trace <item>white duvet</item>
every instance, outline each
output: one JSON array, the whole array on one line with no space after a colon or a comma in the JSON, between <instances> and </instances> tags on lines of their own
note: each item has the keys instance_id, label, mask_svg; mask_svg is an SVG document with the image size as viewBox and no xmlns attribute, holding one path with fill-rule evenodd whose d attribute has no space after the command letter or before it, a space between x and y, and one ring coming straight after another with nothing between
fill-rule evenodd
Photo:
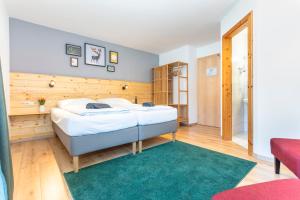
<instances>
[{"instance_id":1,"label":"white duvet","mask_svg":"<svg viewBox=\"0 0 300 200\"><path fill-rule=\"evenodd\" d=\"M90 115L79 115L60 108L53 108L51 111L51 117L52 121L58 125L65 133L71 136L80 136L84 135L95 134L103 132L108 132L137 126L137 119L135 114L131 112L106 112Z\"/></svg>"},{"instance_id":2,"label":"white duvet","mask_svg":"<svg viewBox=\"0 0 300 200\"><path fill-rule=\"evenodd\" d=\"M159 110L146 110L148 111L139 110L131 111L135 113L139 125L148 125L166 122L170 121L177 120L177 109L173 108L169 109Z\"/></svg>"},{"instance_id":3,"label":"white duvet","mask_svg":"<svg viewBox=\"0 0 300 200\"><path fill-rule=\"evenodd\" d=\"M134 104L124 99L118 98L109 98L105 99L98 99L97 102L107 104L115 108L117 108L121 107L127 109L135 114L139 125L147 125L166 122L170 121L177 120L177 109L172 107L168 106L159 105L151 107L145 107L139 104Z\"/></svg>"},{"instance_id":4,"label":"white duvet","mask_svg":"<svg viewBox=\"0 0 300 200\"><path fill-rule=\"evenodd\" d=\"M174 109L174 108L169 106L159 105L151 107L147 107L143 106L140 104L131 104L133 103L126 105L120 105L117 107L123 107L121 108L127 109L131 111L152 111L169 110ZM117 108L116 106L115 108Z\"/></svg>"},{"instance_id":5,"label":"white duvet","mask_svg":"<svg viewBox=\"0 0 300 200\"><path fill-rule=\"evenodd\" d=\"M118 113L129 112L129 109L128 109L124 107L105 108L99 109L86 109L86 105L73 105L69 106L66 106L62 109L72 113L83 116L90 116L102 114Z\"/></svg>"},{"instance_id":6,"label":"white duvet","mask_svg":"<svg viewBox=\"0 0 300 200\"><path fill-rule=\"evenodd\" d=\"M139 125L147 125L160 123L177 120L177 109L172 107L166 106L143 107L142 105L134 104L124 99L113 98L111 99L103 99L96 101L84 98L85 99L73 99L63 100L58 102L58 108L53 108L51 111L51 120L55 123L67 134L71 136L78 136L91 134L95 134L103 132L108 132L133 127ZM105 103L113 107L112 108L96 109L86 109L86 105L89 103L94 103L96 102Z\"/></svg>"},{"instance_id":7,"label":"white duvet","mask_svg":"<svg viewBox=\"0 0 300 200\"><path fill-rule=\"evenodd\" d=\"M129 110L124 107L117 106L113 108L92 109L86 109L87 104L90 103L97 103L96 101L88 98L79 98L75 99L70 99L62 100L58 102L58 107L69 112L79 115L84 116L96 115L100 114L119 113L124 112L128 112Z\"/></svg>"}]
</instances>

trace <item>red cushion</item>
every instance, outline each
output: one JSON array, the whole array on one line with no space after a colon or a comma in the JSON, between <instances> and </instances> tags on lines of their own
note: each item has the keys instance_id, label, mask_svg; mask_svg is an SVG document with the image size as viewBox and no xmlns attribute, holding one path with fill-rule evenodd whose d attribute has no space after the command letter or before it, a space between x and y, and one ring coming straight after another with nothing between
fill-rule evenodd
<instances>
[{"instance_id":1,"label":"red cushion","mask_svg":"<svg viewBox=\"0 0 300 200\"><path fill-rule=\"evenodd\" d=\"M300 180L296 179L287 179L283 180L280 180L262 183L257 184L248 186L245 186L226 191L218 194L212 197L212 200L299 200L300 198Z\"/></svg>"},{"instance_id":2,"label":"red cushion","mask_svg":"<svg viewBox=\"0 0 300 200\"><path fill-rule=\"evenodd\" d=\"M273 155L285 165L294 173L295 173L298 178L300 178L300 140L298 139L286 139L278 138L274 138L272 139L271 140L271 151Z\"/></svg>"}]
</instances>

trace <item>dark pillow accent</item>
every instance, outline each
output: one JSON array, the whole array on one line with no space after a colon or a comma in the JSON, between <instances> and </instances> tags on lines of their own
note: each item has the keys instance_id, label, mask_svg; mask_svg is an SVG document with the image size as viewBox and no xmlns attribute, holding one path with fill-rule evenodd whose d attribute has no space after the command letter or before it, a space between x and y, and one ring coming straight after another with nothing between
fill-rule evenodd
<instances>
[{"instance_id":1,"label":"dark pillow accent","mask_svg":"<svg viewBox=\"0 0 300 200\"><path fill-rule=\"evenodd\" d=\"M100 109L107 108L111 108L111 106L107 104L99 103L89 103L86 105L86 109Z\"/></svg>"},{"instance_id":2,"label":"dark pillow accent","mask_svg":"<svg viewBox=\"0 0 300 200\"><path fill-rule=\"evenodd\" d=\"M151 102L144 102L142 105L145 107L154 107L155 105Z\"/></svg>"}]
</instances>

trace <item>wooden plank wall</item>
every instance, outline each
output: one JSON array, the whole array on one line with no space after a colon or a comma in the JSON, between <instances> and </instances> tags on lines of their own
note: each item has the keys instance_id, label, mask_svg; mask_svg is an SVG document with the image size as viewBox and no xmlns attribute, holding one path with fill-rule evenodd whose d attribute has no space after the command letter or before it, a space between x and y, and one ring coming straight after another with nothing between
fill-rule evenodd
<instances>
[{"instance_id":1,"label":"wooden plank wall","mask_svg":"<svg viewBox=\"0 0 300 200\"><path fill-rule=\"evenodd\" d=\"M10 140L13 142L24 141L28 140L41 138L53 136L54 135L50 118L50 114L46 114L42 115L37 114L35 115L28 115L10 116Z\"/></svg>"},{"instance_id":2,"label":"wooden plank wall","mask_svg":"<svg viewBox=\"0 0 300 200\"><path fill-rule=\"evenodd\" d=\"M45 137L53 135L50 118L50 110L57 105L58 100L73 98L91 98L93 99L111 97L122 97L134 102L136 96L139 104L146 101L152 101L152 83L147 83L117 80L104 80L89 78L72 77L62 76L55 76L40 74L18 73L10 73L10 123L11 121L10 137L12 141L26 140L38 137ZM45 114L40 114L37 100L42 97L46 98L46 110ZM51 88L49 87L49 83L52 79L56 82L55 87ZM128 90L122 90L122 86L128 85Z\"/></svg>"}]
</instances>

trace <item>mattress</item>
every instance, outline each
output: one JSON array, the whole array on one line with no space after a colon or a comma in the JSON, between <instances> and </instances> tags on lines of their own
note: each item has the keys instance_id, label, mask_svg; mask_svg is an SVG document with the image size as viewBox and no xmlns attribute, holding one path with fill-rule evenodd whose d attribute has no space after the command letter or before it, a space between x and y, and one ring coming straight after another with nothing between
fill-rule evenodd
<instances>
[{"instance_id":1,"label":"mattress","mask_svg":"<svg viewBox=\"0 0 300 200\"><path fill-rule=\"evenodd\" d=\"M137 126L137 119L136 114L131 112L109 113L105 113L89 116L83 116L69 112L65 110L58 108L53 108L51 111L51 120L67 134L70 136L78 136L94 134L119 130Z\"/></svg>"},{"instance_id":2,"label":"mattress","mask_svg":"<svg viewBox=\"0 0 300 200\"><path fill-rule=\"evenodd\" d=\"M177 120L177 110L176 108L168 107L168 109L165 105L165 107L161 109L157 108L159 107L146 109L145 108L141 109L130 109L131 112L135 113L136 117L137 117L138 125L148 125L161 123Z\"/></svg>"},{"instance_id":3,"label":"mattress","mask_svg":"<svg viewBox=\"0 0 300 200\"><path fill-rule=\"evenodd\" d=\"M176 110L170 109L172 110L164 110L146 111L133 111L136 115L138 123L138 125L148 125L160 123L176 120L177 120L177 110L175 109Z\"/></svg>"},{"instance_id":4,"label":"mattress","mask_svg":"<svg viewBox=\"0 0 300 200\"><path fill-rule=\"evenodd\" d=\"M139 104L134 104L125 99L119 98L106 98L104 99L98 99L97 102L102 103L108 104L114 108L117 108L122 107L129 110L134 113L135 113L136 116L138 121L138 125L148 125L162 123L177 120L177 109L173 107L161 105L154 106L152 107L145 107Z\"/></svg>"}]
</instances>

